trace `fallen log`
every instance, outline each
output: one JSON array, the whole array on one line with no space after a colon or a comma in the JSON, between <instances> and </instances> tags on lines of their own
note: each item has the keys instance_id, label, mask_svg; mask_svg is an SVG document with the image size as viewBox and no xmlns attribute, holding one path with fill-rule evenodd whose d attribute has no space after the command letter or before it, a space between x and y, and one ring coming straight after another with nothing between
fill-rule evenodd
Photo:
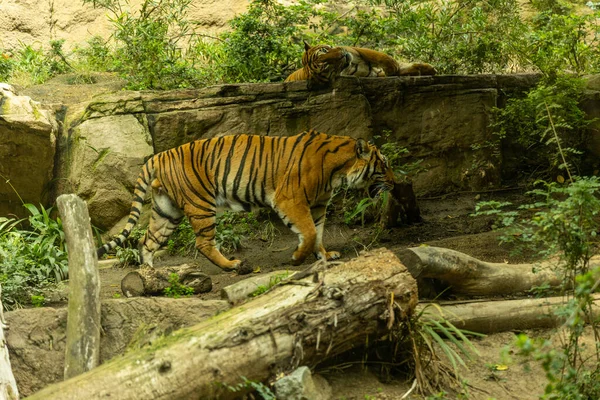
<instances>
[{"instance_id":1,"label":"fallen log","mask_svg":"<svg viewBox=\"0 0 600 400\"><path fill-rule=\"evenodd\" d=\"M414 277L420 281L424 278L432 278L438 280L451 287L452 293L464 295L477 296L507 295L526 292L534 287L546 284L557 288L562 282L558 275L552 270L548 264L513 264L493 263L482 261L457 251L436 247L424 246L405 249L396 253L398 257Z\"/></svg>"},{"instance_id":2,"label":"fallen log","mask_svg":"<svg viewBox=\"0 0 600 400\"><path fill-rule=\"evenodd\" d=\"M8 347L5 338L4 329L8 329L3 313L3 305L1 299L2 288L0 284L0 399L5 400L19 400L19 394L15 379L12 370L10 361Z\"/></svg>"},{"instance_id":3,"label":"fallen log","mask_svg":"<svg viewBox=\"0 0 600 400\"><path fill-rule=\"evenodd\" d=\"M289 278L296 271L282 271L280 270L247 278L222 288L220 293L221 299L226 300L233 305L249 300L252 296L261 294L283 280Z\"/></svg>"},{"instance_id":4,"label":"fallen log","mask_svg":"<svg viewBox=\"0 0 600 400\"><path fill-rule=\"evenodd\" d=\"M564 322L555 313L558 307L566 305L568 299L564 297L548 297L550 298L504 300L494 301L476 300L463 302L441 303L435 306L423 302L416 307L418 312L426 309L425 314L431 318L439 320L444 319L448 321L458 328L481 333L495 333L507 331L544 328L555 328ZM593 295L594 300L593 312L596 318L600 317L600 294Z\"/></svg>"},{"instance_id":5,"label":"fallen log","mask_svg":"<svg viewBox=\"0 0 600 400\"><path fill-rule=\"evenodd\" d=\"M417 284L391 251L380 249L345 263L334 263L329 269L313 274L305 279L286 281L259 297L189 328L181 330L155 344L127 354L84 374L49 387L33 395L32 400L96 398L142 399L232 398L240 394L231 392L230 387L242 382L242 375L252 381L263 381L280 372L292 370L300 364L313 365L365 342L368 335L380 335L387 331L392 318L397 322L404 320L415 308L417 301ZM391 307L391 295L399 307Z\"/></svg>"},{"instance_id":6,"label":"fallen log","mask_svg":"<svg viewBox=\"0 0 600 400\"><path fill-rule=\"evenodd\" d=\"M192 288L195 294L210 292L212 289L212 281L210 277L202 272L199 268L185 264L177 267L158 268L144 267L129 273L122 279L121 284L122 293L127 297L133 297L147 295L163 295L166 288L171 286L171 275L176 274L179 279L179 283Z\"/></svg>"}]
</instances>

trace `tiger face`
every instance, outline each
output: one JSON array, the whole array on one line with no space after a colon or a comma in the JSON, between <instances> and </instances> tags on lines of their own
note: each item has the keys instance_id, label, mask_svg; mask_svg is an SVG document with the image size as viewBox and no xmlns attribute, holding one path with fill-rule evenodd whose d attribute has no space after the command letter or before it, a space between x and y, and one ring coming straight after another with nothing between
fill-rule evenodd
<instances>
[{"instance_id":1,"label":"tiger face","mask_svg":"<svg viewBox=\"0 0 600 400\"><path fill-rule=\"evenodd\" d=\"M305 51L302 58L303 69L310 82L322 84L330 81L337 76L349 65L351 57L347 51L340 47L334 47L322 44L311 47L305 40Z\"/></svg>"},{"instance_id":2,"label":"tiger face","mask_svg":"<svg viewBox=\"0 0 600 400\"><path fill-rule=\"evenodd\" d=\"M374 197L385 191L389 191L393 189L395 181L394 173L387 159L375 145L369 143L359 138L356 145L357 158L353 167L347 174L347 181L349 186L353 188L366 189L371 197Z\"/></svg>"}]
</instances>

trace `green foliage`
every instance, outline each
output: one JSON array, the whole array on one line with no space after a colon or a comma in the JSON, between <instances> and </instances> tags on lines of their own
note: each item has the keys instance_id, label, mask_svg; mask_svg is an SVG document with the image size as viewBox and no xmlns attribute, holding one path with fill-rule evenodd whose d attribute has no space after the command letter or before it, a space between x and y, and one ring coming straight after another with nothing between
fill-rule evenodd
<instances>
[{"instance_id":1,"label":"green foliage","mask_svg":"<svg viewBox=\"0 0 600 400\"><path fill-rule=\"evenodd\" d=\"M185 15L192 0L145 0L137 13L129 11L126 0L107 0L103 1L83 0L84 3L89 3L106 9L112 14L109 18L115 28L114 38L115 46L114 56L110 57L97 41L91 54L95 63L111 60L115 69L129 82L128 89L169 89L192 86L194 79L194 69L193 60L185 56L185 42L194 31Z\"/></svg>"},{"instance_id":2,"label":"green foliage","mask_svg":"<svg viewBox=\"0 0 600 400\"><path fill-rule=\"evenodd\" d=\"M24 85L39 84L44 82L56 75L68 72L70 68L62 48L65 40L54 40L49 42L49 49L45 50L40 46L36 48L32 45L28 45L21 43L21 47L13 51L0 54L0 80L15 82Z\"/></svg>"},{"instance_id":3,"label":"green foliage","mask_svg":"<svg viewBox=\"0 0 600 400\"><path fill-rule=\"evenodd\" d=\"M400 146L392 136L392 132L388 130L384 130L382 134L374 136L375 145L376 143L380 151L387 159L390 166L394 172L397 178L402 178L411 177L424 170L424 168L420 165L423 159L418 159L414 161L408 161L412 158L410 152L407 147Z\"/></svg>"},{"instance_id":4,"label":"green foliage","mask_svg":"<svg viewBox=\"0 0 600 400\"><path fill-rule=\"evenodd\" d=\"M15 308L31 299L31 294L41 287L54 282L59 282L67 277L68 271L67 257L61 220L50 217L51 209L38 208L31 204L24 205L31 214L27 220L28 229L23 229L26 221L0 217L0 283L2 287L2 301L6 309Z\"/></svg>"},{"instance_id":5,"label":"green foliage","mask_svg":"<svg viewBox=\"0 0 600 400\"><path fill-rule=\"evenodd\" d=\"M538 12L532 20L532 28L525 36L525 41L521 44L527 46L520 51L526 54L532 64L545 74L552 77L560 71L569 71L578 74L589 72L598 71L600 67L600 50L596 39L600 33L600 27L597 23L598 13L583 15L574 14L569 4L562 1L552 0L540 0L532 2Z\"/></svg>"},{"instance_id":6,"label":"green foliage","mask_svg":"<svg viewBox=\"0 0 600 400\"><path fill-rule=\"evenodd\" d=\"M598 238L600 203L600 180L596 177L574 177L572 182L564 184L539 182L544 186L529 192L537 201L519 207L517 211L502 212L500 208L508 203L496 203L480 204L477 214L497 215L501 221L500 225L508 227L502 240L512 242L517 240L545 257L560 255L561 262L557 267L557 272L563 279L565 289L573 288L570 300L555 312L562 321L567 338L559 349L554 349L548 341L535 341L524 335L520 335L517 345L523 355L530 355L540 361L548 379L543 399L594 399L600 397L600 347L597 342L600 337L600 321L592 314L593 300L592 294L600 287L600 268L591 269L590 260L598 251L599 243ZM581 340L586 323L590 324L597 343L592 356L595 362L587 361L583 358L585 347ZM528 218L519 218L523 211L527 212Z\"/></svg>"},{"instance_id":7,"label":"green foliage","mask_svg":"<svg viewBox=\"0 0 600 400\"><path fill-rule=\"evenodd\" d=\"M249 297L255 297L267 292L268 291L273 287L280 283L283 280L290 276L290 271L286 271L279 274L277 274L271 277L268 284L265 286L258 286L256 290L249 295Z\"/></svg>"},{"instance_id":8,"label":"green foliage","mask_svg":"<svg viewBox=\"0 0 600 400\"><path fill-rule=\"evenodd\" d=\"M170 255L190 255L195 253L195 242L196 236L187 218L184 218L181 224L177 226L173 233L170 237L167 245Z\"/></svg>"},{"instance_id":9,"label":"green foliage","mask_svg":"<svg viewBox=\"0 0 600 400\"><path fill-rule=\"evenodd\" d=\"M120 265L124 267L126 266L139 264L140 260L139 252L137 249L126 247L119 247L116 251L116 256L119 261Z\"/></svg>"},{"instance_id":10,"label":"green foliage","mask_svg":"<svg viewBox=\"0 0 600 400\"><path fill-rule=\"evenodd\" d=\"M31 295L31 303L35 308L43 307L46 301L45 297L42 295Z\"/></svg>"},{"instance_id":11,"label":"green foliage","mask_svg":"<svg viewBox=\"0 0 600 400\"><path fill-rule=\"evenodd\" d=\"M544 79L532 90L523 97L511 97L504 108L495 110L496 116L496 121L494 125L501 139L509 142L514 146L518 146L517 154L520 173L529 174L534 172L545 177L555 174L567 167L578 170L582 162L583 149L586 139L586 129L590 123L579 106L584 91L585 83L581 78L565 75L560 75L553 80L549 79ZM562 147L562 151L571 160L570 164L565 163L558 147Z\"/></svg>"},{"instance_id":12,"label":"green foliage","mask_svg":"<svg viewBox=\"0 0 600 400\"><path fill-rule=\"evenodd\" d=\"M79 46L74 49L74 54L79 64L78 66L86 70L99 71L111 71L115 70L116 66L115 54L110 48L108 42L99 36L94 36L88 40L86 46Z\"/></svg>"},{"instance_id":13,"label":"green foliage","mask_svg":"<svg viewBox=\"0 0 600 400\"><path fill-rule=\"evenodd\" d=\"M401 365L408 368L417 383L417 391L422 395L438 394L428 398L446 398L442 389L455 388L461 385L460 368L466 365L465 360L469 360L479 355L469 337L484 335L459 329L447 320L442 309L437 305L433 303L425 307L417 314L402 323L397 322L392 328L388 337L390 348L387 352L386 364L393 364L401 359ZM445 355L446 360L442 362L441 353ZM461 393L454 398L463 398ZM393 302L390 307L398 307ZM393 295L390 300L394 302Z\"/></svg>"},{"instance_id":14,"label":"green foliage","mask_svg":"<svg viewBox=\"0 0 600 400\"><path fill-rule=\"evenodd\" d=\"M312 4L306 1L300 1L296 4L285 6L274 0L252 0L246 13L241 14L230 21L231 31L223 34L223 48L226 63L224 66L227 79L234 82L252 82L274 80L282 80L290 73L302 66L298 63L303 50L303 46L300 40L304 35L302 28L309 22L309 18L316 13L312 8Z\"/></svg>"},{"instance_id":15,"label":"green foliage","mask_svg":"<svg viewBox=\"0 0 600 400\"><path fill-rule=\"evenodd\" d=\"M519 6L516 0L496 0L490 1L478 0L466 2L447 1L435 2L424 2L417 0L370 0L366 4L383 6L383 9L371 8L366 11L359 11L354 15L349 15L340 23L347 26L353 44L387 51L401 59L426 61L433 65L442 73L470 73L497 72L510 70L516 59L515 43L519 42L526 28L519 14Z\"/></svg>"},{"instance_id":16,"label":"green foliage","mask_svg":"<svg viewBox=\"0 0 600 400\"><path fill-rule=\"evenodd\" d=\"M185 285L181 284L180 281L179 275L175 273L171 273L168 278L169 286L163 290L166 297L176 298L193 296L194 292L194 289Z\"/></svg>"},{"instance_id":17,"label":"green foliage","mask_svg":"<svg viewBox=\"0 0 600 400\"><path fill-rule=\"evenodd\" d=\"M260 230L260 224L257 219L256 214L251 212L247 213L242 213L230 212L228 211L219 216L217 220L216 237L217 246L221 251L228 252L232 252L241 247L242 239L249 237Z\"/></svg>"},{"instance_id":18,"label":"green foliage","mask_svg":"<svg viewBox=\"0 0 600 400\"><path fill-rule=\"evenodd\" d=\"M2 52L0 49L0 81L7 82L12 73L13 67L14 69L14 64L12 60L12 55L7 52Z\"/></svg>"}]
</instances>

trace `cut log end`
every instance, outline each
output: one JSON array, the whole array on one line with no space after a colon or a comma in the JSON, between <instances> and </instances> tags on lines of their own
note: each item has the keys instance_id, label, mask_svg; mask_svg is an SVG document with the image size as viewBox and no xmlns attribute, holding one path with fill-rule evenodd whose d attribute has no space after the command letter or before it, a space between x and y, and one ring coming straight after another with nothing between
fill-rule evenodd
<instances>
[{"instance_id":1,"label":"cut log end","mask_svg":"<svg viewBox=\"0 0 600 400\"><path fill-rule=\"evenodd\" d=\"M144 295L145 292L143 279L137 271L132 271L123 278L121 282L121 290L123 294L127 297L135 297Z\"/></svg>"}]
</instances>

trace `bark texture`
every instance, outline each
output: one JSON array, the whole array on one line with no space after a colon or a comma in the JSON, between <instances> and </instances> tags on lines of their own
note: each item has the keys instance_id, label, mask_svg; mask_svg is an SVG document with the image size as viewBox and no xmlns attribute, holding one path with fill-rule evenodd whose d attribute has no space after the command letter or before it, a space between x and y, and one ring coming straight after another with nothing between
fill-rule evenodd
<instances>
[{"instance_id":1,"label":"bark texture","mask_svg":"<svg viewBox=\"0 0 600 400\"><path fill-rule=\"evenodd\" d=\"M377 250L345 263L336 263L331 268L311 276L299 281L289 281L243 305L232 309L194 326L177 332L151 346L132 352L70 380L49 387L33 395L30 399L63 400L86 398L152 399L231 398L235 395L226 386L240 383L242 375L253 381L262 381L279 372L292 370L300 364L311 365L363 343L368 335L385 333L391 317L398 321L405 319L414 309L417 303L417 284L394 254L386 250ZM390 307L391 294L399 307Z\"/></svg>"},{"instance_id":2,"label":"bark texture","mask_svg":"<svg viewBox=\"0 0 600 400\"><path fill-rule=\"evenodd\" d=\"M98 268L98 262L91 229L89 213L85 202L76 195L69 194L58 196L57 203L63 225L68 252L69 275L69 295L66 346L66 354L64 374L65 379L81 374L94 368L99 364L100 346L100 282Z\"/></svg>"}]
</instances>

